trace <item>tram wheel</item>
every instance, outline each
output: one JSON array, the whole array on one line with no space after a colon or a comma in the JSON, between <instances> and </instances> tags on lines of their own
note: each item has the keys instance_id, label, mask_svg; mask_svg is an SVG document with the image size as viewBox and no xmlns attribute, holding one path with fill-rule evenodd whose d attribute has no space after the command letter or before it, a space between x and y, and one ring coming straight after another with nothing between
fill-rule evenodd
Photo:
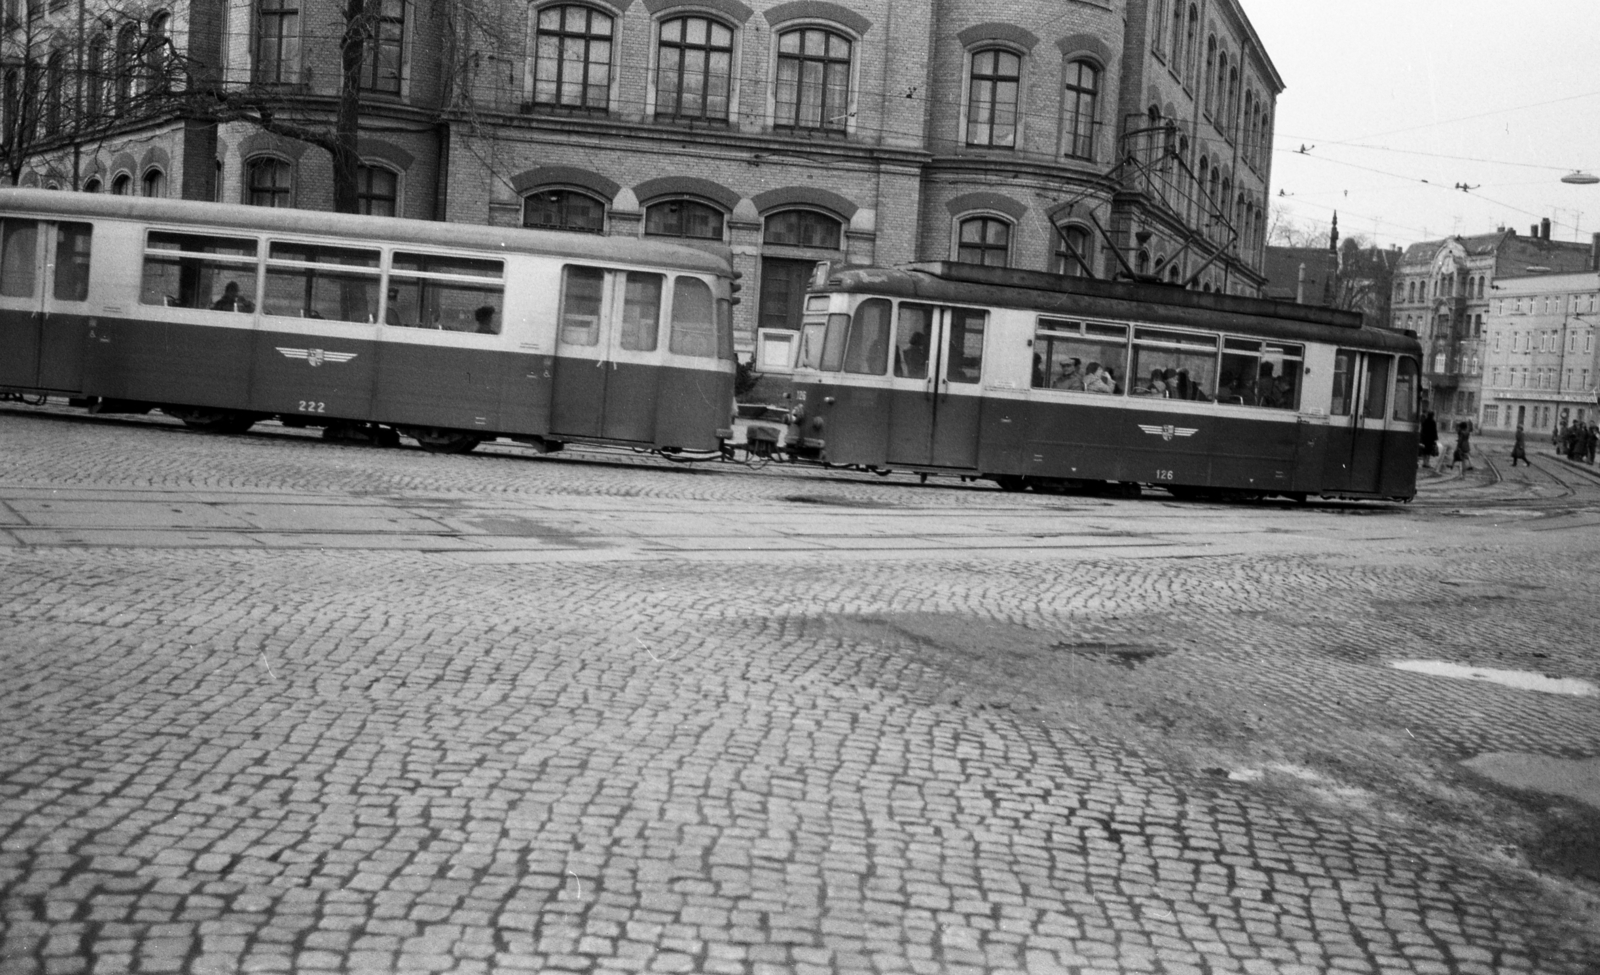
<instances>
[{"instance_id":1,"label":"tram wheel","mask_svg":"<svg viewBox=\"0 0 1600 975\"><path fill-rule=\"evenodd\" d=\"M186 407L163 407L162 411L184 423L188 427L205 432L235 434L244 433L255 423L258 417L252 414L229 410Z\"/></svg>"},{"instance_id":2,"label":"tram wheel","mask_svg":"<svg viewBox=\"0 0 1600 975\"><path fill-rule=\"evenodd\" d=\"M1016 493L1026 491L1028 485L1027 478L1017 475L998 475L994 479L1003 492Z\"/></svg>"},{"instance_id":3,"label":"tram wheel","mask_svg":"<svg viewBox=\"0 0 1600 975\"><path fill-rule=\"evenodd\" d=\"M442 454L464 454L472 451L482 442L482 438L469 432L444 428L426 427L405 427L402 432L414 439L425 451Z\"/></svg>"}]
</instances>

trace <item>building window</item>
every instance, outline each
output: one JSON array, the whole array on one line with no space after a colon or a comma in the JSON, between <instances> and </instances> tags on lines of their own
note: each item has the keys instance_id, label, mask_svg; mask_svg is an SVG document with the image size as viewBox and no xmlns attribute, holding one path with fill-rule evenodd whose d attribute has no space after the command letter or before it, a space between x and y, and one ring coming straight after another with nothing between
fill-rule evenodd
<instances>
[{"instance_id":1,"label":"building window","mask_svg":"<svg viewBox=\"0 0 1600 975\"><path fill-rule=\"evenodd\" d=\"M358 167L357 182L358 213L369 215L391 217L397 216L398 190L399 177L397 173L385 167L363 165Z\"/></svg>"},{"instance_id":2,"label":"building window","mask_svg":"<svg viewBox=\"0 0 1600 975\"><path fill-rule=\"evenodd\" d=\"M723 240L724 214L710 205L691 200L670 200L647 207L645 218L645 234L651 236L662 236L717 240Z\"/></svg>"},{"instance_id":3,"label":"building window","mask_svg":"<svg viewBox=\"0 0 1600 975\"><path fill-rule=\"evenodd\" d=\"M972 58L968 105L967 141L968 145L1012 148L1016 145L1021 58L1010 51L992 49L975 52Z\"/></svg>"},{"instance_id":4,"label":"building window","mask_svg":"<svg viewBox=\"0 0 1600 975\"><path fill-rule=\"evenodd\" d=\"M104 108L105 61L107 44L104 34L97 34L89 43L85 63L85 105L86 113L91 121L98 120Z\"/></svg>"},{"instance_id":5,"label":"building window","mask_svg":"<svg viewBox=\"0 0 1600 975\"><path fill-rule=\"evenodd\" d=\"M138 44L138 26L130 23L123 26L117 35L113 57L111 92L114 112L119 115L128 111L132 100L134 79L134 66Z\"/></svg>"},{"instance_id":6,"label":"building window","mask_svg":"<svg viewBox=\"0 0 1600 975\"><path fill-rule=\"evenodd\" d=\"M527 227L599 234L604 232L606 205L603 201L576 191L564 189L548 189L529 195L524 200L523 226Z\"/></svg>"},{"instance_id":7,"label":"building window","mask_svg":"<svg viewBox=\"0 0 1600 975\"><path fill-rule=\"evenodd\" d=\"M1065 276L1094 277L1092 249L1093 239L1088 229L1078 225L1069 225L1058 229L1054 271Z\"/></svg>"},{"instance_id":8,"label":"building window","mask_svg":"<svg viewBox=\"0 0 1600 975\"><path fill-rule=\"evenodd\" d=\"M149 198L161 198L166 196L166 182L164 172L157 168L152 168L145 173L142 179L142 196Z\"/></svg>"},{"instance_id":9,"label":"building window","mask_svg":"<svg viewBox=\"0 0 1600 975\"><path fill-rule=\"evenodd\" d=\"M1186 85L1193 85L1198 51L1199 16L1197 7L1190 5L1187 27L1185 34L1184 53L1182 65L1183 79Z\"/></svg>"},{"instance_id":10,"label":"building window","mask_svg":"<svg viewBox=\"0 0 1600 975\"><path fill-rule=\"evenodd\" d=\"M111 188L112 195L121 196L132 196L133 183L131 176L125 173L117 175L112 181Z\"/></svg>"},{"instance_id":11,"label":"building window","mask_svg":"<svg viewBox=\"0 0 1600 975\"><path fill-rule=\"evenodd\" d=\"M776 126L844 131L848 123L852 42L844 36L817 27L787 32L779 37L776 94Z\"/></svg>"},{"instance_id":12,"label":"building window","mask_svg":"<svg viewBox=\"0 0 1600 975\"><path fill-rule=\"evenodd\" d=\"M1075 159L1092 160L1094 155L1099 71L1095 66L1086 61L1079 60L1067 64L1064 105L1064 131L1065 155Z\"/></svg>"},{"instance_id":13,"label":"building window","mask_svg":"<svg viewBox=\"0 0 1600 975\"><path fill-rule=\"evenodd\" d=\"M169 66L171 15L163 11L151 17L148 34L144 40L143 49L144 70L147 78L147 91L159 94L166 94L170 87Z\"/></svg>"},{"instance_id":14,"label":"building window","mask_svg":"<svg viewBox=\"0 0 1600 975\"><path fill-rule=\"evenodd\" d=\"M801 210L787 210L766 217L763 240L765 244L836 250L841 250L842 222L817 211Z\"/></svg>"},{"instance_id":15,"label":"building window","mask_svg":"<svg viewBox=\"0 0 1600 975\"><path fill-rule=\"evenodd\" d=\"M44 104L43 118L45 134L52 136L58 134L62 128L63 93L65 82L62 50L54 50L48 55L45 68L43 100Z\"/></svg>"},{"instance_id":16,"label":"building window","mask_svg":"<svg viewBox=\"0 0 1600 975\"><path fill-rule=\"evenodd\" d=\"M91 177L84 183L84 192L89 193L97 193L101 192L102 184L99 177Z\"/></svg>"},{"instance_id":17,"label":"building window","mask_svg":"<svg viewBox=\"0 0 1600 975\"><path fill-rule=\"evenodd\" d=\"M1204 110L1209 115L1214 115L1216 105L1218 101L1217 89L1217 58L1218 54L1216 38L1213 34L1207 38L1204 79Z\"/></svg>"},{"instance_id":18,"label":"building window","mask_svg":"<svg viewBox=\"0 0 1600 975\"><path fill-rule=\"evenodd\" d=\"M600 112L608 110L614 18L597 10L575 5L560 5L539 10L536 33L534 99L537 104Z\"/></svg>"},{"instance_id":19,"label":"building window","mask_svg":"<svg viewBox=\"0 0 1600 975\"><path fill-rule=\"evenodd\" d=\"M1011 227L1009 223L997 217L983 216L964 220L959 224L957 255L957 262L1000 267L1009 266L1010 231Z\"/></svg>"},{"instance_id":20,"label":"building window","mask_svg":"<svg viewBox=\"0 0 1600 975\"><path fill-rule=\"evenodd\" d=\"M706 17L690 16L664 21L661 26L657 81L656 116L727 121L731 99L732 29Z\"/></svg>"},{"instance_id":21,"label":"building window","mask_svg":"<svg viewBox=\"0 0 1600 975\"><path fill-rule=\"evenodd\" d=\"M255 64L255 81L264 84L288 84L298 81L299 47L298 0L258 0Z\"/></svg>"},{"instance_id":22,"label":"building window","mask_svg":"<svg viewBox=\"0 0 1600 975\"><path fill-rule=\"evenodd\" d=\"M361 86L363 90L395 94L400 94L405 10L405 0L382 0L378 3L368 0L369 9L375 4L378 8L371 31L364 44Z\"/></svg>"},{"instance_id":23,"label":"building window","mask_svg":"<svg viewBox=\"0 0 1600 975\"><path fill-rule=\"evenodd\" d=\"M246 203L253 206L274 207L289 207L291 202L292 166L286 161L271 157L262 157L249 161L246 166Z\"/></svg>"}]
</instances>

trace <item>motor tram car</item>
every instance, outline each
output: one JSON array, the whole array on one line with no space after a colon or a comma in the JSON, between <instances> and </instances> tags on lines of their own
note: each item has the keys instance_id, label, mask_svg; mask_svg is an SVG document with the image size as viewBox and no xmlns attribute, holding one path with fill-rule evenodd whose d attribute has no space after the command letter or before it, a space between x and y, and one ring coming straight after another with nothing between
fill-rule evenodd
<instances>
[{"instance_id":1,"label":"motor tram car","mask_svg":"<svg viewBox=\"0 0 1600 975\"><path fill-rule=\"evenodd\" d=\"M1407 499L1414 495L1417 460L1420 345L1414 335L1363 326L1360 314L1141 283L1111 282L951 263L930 263L897 268L819 268L806 297L796 384L800 451L832 465L993 480L1008 491L1154 485L1180 496Z\"/></svg>"},{"instance_id":2,"label":"motor tram car","mask_svg":"<svg viewBox=\"0 0 1600 975\"><path fill-rule=\"evenodd\" d=\"M434 452L462 452L498 436L553 450L570 441L617 444L672 453L718 451L730 432L734 371L731 316L735 277L728 257L682 245L627 238L213 204L32 190L0 189L0 393L65 396L101 412L135 412L158 408L195 427L239 431L269 416L296 425L398 430Z\"/></svg>"}]
</instances>

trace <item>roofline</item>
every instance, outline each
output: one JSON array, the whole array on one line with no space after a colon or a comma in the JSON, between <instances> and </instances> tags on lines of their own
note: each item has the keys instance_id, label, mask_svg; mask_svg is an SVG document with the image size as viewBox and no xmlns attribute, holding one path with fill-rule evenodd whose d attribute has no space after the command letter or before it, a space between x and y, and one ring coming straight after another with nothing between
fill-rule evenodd
<instances>
[{"instance_id":1,"label":"roofline","mask_svg":"<svg viewBox=\"0 0 1600 975\"><path fill-rule=\"evenodd\" d=\"M1534 285L1554 283L1577 284L1581 282L1588 282L1594 287L1600 287L1600 271L1588 269L1581 271L1570 271L1515 275L1497 276L1495 280L1503 291L1519 284L1530 291L1538 291L1551 290L1547 287L1541 288Z\"/></svg>"}]
</instances>

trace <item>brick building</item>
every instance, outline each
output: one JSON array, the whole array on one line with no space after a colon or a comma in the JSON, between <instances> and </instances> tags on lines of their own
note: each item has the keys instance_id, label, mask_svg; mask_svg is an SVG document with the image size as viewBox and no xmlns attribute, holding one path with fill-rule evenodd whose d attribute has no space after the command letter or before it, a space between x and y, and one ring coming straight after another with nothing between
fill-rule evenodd
<instances>
[{"instance_id":1,"label":"brick building","mask_svg":"<svg viewBox=\"0 0 1600 975\"><path fill-rule=\"evenodd\" d=\"M1549 220L1523 237L1507 227L1490 234L1417 243L1407 247L1395 277L1391 316L1394 328L1416 331L1424 349L1425 397L1443 425L1465 420L1483 424L1484 370L1488 348L1486 322L1501 277L1588 269L1591 259L1591 245L1549 240Z\"/></svg>"},{"instance_id":2,"label":"brick building","mask_svg":"<svg viewBox=\"0 0 1600 975\"><path fill-rule=\"evenodd\" d=\"M741 353L759 352L762 331L779 338L795 326L806 273L820 259L883 263L949 259L1100 277L1141 274L1204 290L1260 294L1274 104L1283 84L1236 0L533 0L370 1L369 48L361 76L361 208L373 213L606 234L666 236L730 247L747 285L736 323ZM329 154L216 109L247 93L280 121L326 125L338 96L343 4L324 0L140 0L131 6L91 0L88 18L66 0L8 0L7 82L35 77L76 124L58 125L29 143L20 182L84 190L159 194L324 209L332 204ZM139 65L153 47L186 65L173 99L138 102L138 111L105 110L142 85ZM6 133L28 108L7 102ZM70 70L41 68L55 51Z\"/></svg>"}]
</instances>

